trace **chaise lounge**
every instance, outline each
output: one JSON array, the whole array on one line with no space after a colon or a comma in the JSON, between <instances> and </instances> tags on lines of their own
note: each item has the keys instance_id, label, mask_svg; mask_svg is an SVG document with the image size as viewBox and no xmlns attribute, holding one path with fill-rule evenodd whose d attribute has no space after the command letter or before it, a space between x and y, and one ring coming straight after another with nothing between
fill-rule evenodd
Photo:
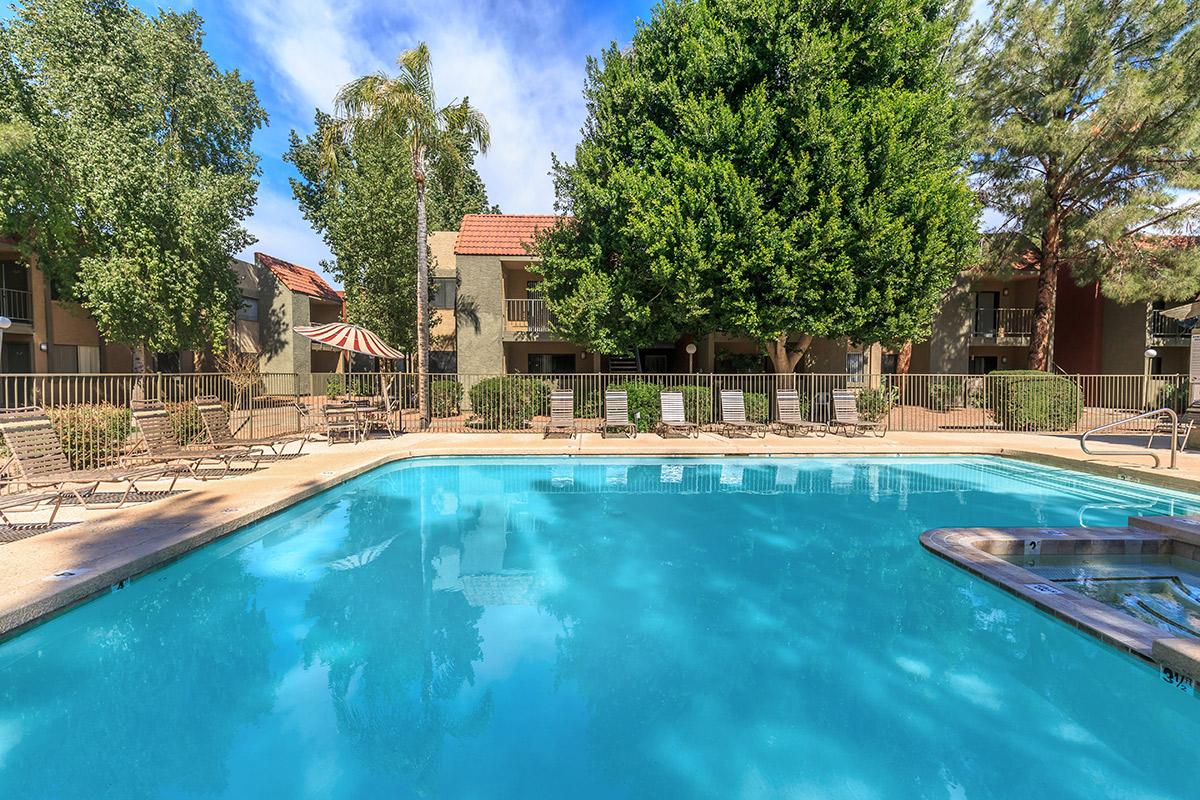
<instances>
[{"instance_id":1,"label":"chaise lounge","mask_svg":"<svg viewBox=\"0 0 1200 800\"><path fill-rule=\"evenodd\" d=\"M657 427L659 435L665 439L670 431L681 431L688 436L698 437L700 432L699 424L687 421L684 408L684 401L682 392L661 392L660 397L660 407L661 417Z\"/></svg>"},{"instance_id":2,"label":"chaise lounge","mask_svg":"<svg viewBox=\"0 0 1200 800\"><path fill-rule=\"evenodd\" d=\"M740 432L750 436L757 435L764 438L768 431L767 424L750 421L746 417L744 394L741 390L722 390L720 394L721 414L721 434L729 438L734 432Z\"/></svg>"}]
</instances>

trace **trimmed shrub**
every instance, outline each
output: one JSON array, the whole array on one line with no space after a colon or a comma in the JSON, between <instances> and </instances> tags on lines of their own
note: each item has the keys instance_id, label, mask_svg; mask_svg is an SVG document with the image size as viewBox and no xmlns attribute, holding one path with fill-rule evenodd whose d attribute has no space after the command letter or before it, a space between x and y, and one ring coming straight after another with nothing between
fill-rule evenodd
<instances>
[{"instance_id":1,"label":"trimmed shrub","mask_svg":"<svg viewBox=\"0 0 1200 800\"><path fill-rule=\"evenodd\" d=\"M861 418L867 421L879 421L887 415L897 400L897 390L893 387L881 387L879 388L864 388L856 395L856 408Z\"/></svg>"},{"instance_id":2,"label":"trimmed shrub","mask_svg":"<svg viewBox=\"0 0 1200 800\"><path fill-rule=\"evenodd\" d=\"M602 416L602 398L600 390L593 390L586 392L581 392L576 390L574 397L574 413L576 417L585 419L590 418L597 418Z\"/></svg>"},{"instance_id":3,"label":"trimmed shrub","mask_svg":"<svg viewBox=\"0 0 1200 800\"><path fill-rule=\"evenodd\" d=\"M934 411L946 411L954 407L959 400L959 384L952 379L932 379L928 387L928 393L926 407Z\"/></svg>"},{"instance_id":4,"label":"trimmed shrub","mask_svg":"<svg viewBox=\"0 0 1200 800\"><path fill-rule=\"evenodd\" d=\"M189 402L167 406L171 422L176 438L181 445L186 446L207 440L207 434L202 417L194 404Z\"/></svg>"},{"instance_id":5,"label":"trimmed shrub","mask_svg":"<svg viewBox=\"0 0 1200 800\"><path fill-rule=\"evenodd\" d=\"M1025 431L1062 431L1072 429L1078 421L1082 410L1082 394L1078 385L1067 376L1029 370L993 371L989 376L989 398L993 415L1004 430Z\"/></svg>"},{"instance_id":6,"label":"trimmed shrub","mask_svg":"<svg viewBox=\"0 0 1200 800\"><path fill-rule=\"evenodd\" d=\"M433 417L449 417L458 414L464 392L462 384L456 380L450 379L435 379L430 381L431 405L431 413Z\"/></svg>"},{"instance_id":7,"label":"trimmed shrub","mask_svg":"<svg viewBox=\"0 0 1200 800\"><path fill-rule=\"evenodd\" d=\"M481 427L495 430L528 428L534 416L548 408L550 386L545 380L521 375L486 378L473 385L468 392L476 424Z\"/></svg>"},{"instance_id":8,"label":"trimmed shrub","mask_svg":"<svg viewBox=\"0 0 1200 800\"><path fill-rule=\"evenodd\" d=\"M660 406L659 401L660 389L657 385L638 380L631 380L622 383L609 385L609 389L615 391L625 391L628 396L628 405L630 418L636 421L637 427L640 432L648 431L660 421Z\"/></svg>"},{"instance_id":9,"label":"trimmed shrub","mask_svg":"<svg viewBox=\"0 0 1200 800\"><path fill-rule=\"evenodd\" d=\"M47 409L47 413L56 428L64 451L73 469L88 469L106 466L116 461L131 433L131 413L128 408L109 405L82 405L73 407Z\"/></svg>"},{"instance_id":10,"label":"trimmed shrub","mask_svg":"<svg viewBox=\"0 0 1200 800\"><path fill-rule=\"evenodd\" d=\"M701 425L707 425L714 421L713 393L710 387L690 385L669 387L662 391L677 392L683 393L685 416L687 421Z\"/></svg>"},{"instance_id":11,"label":"trimmed shrub","mask_svg":"<svg viewBox=\"0 0 1200 800\"><path fill-rule=\"evenodd\" d=\"M768 396L764 393L750 392L744 392L744 401L747 420L751 422L766 423L770 420L770 404ZM807 410L804 406L805 399L801 398L801 411L804 415Z\"/></svg>"}]
</instances>

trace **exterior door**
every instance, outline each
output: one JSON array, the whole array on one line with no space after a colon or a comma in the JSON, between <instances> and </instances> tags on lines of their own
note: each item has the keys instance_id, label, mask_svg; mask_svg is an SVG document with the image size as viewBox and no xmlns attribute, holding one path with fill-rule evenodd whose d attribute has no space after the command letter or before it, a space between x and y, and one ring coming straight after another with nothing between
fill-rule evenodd
<instances>
[{"instance_id":1,"label":"exterior door","mask_svg":"<svg viewBox=\"0 0 1200 800\"><path fill-rule=\"evenodd\" d=\"M977 336L995 337L998 325L999 292L977 292L973 334Z\"/></svg>"},{"instance_id":2,"label":"exterior door","mask_svg":"<svg viewBox=\"0 0 1200 800\"><path fill-rule=\"evenodd\" d=\"M0 349L0 372L7 374L28 374L32 372L32 347L30 342L14 341L5 341ZM27 380L9 380L4 382L4 395L0 399L5 407L18 407L26 404L28 393Z\"/></svg>"}]
</instances>

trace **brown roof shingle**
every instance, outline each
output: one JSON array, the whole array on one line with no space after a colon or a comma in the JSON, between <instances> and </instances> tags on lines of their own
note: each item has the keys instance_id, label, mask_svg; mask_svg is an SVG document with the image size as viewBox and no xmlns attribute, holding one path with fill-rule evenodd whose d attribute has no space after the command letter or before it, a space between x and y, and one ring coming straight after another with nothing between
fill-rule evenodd
<instances>
[{"instance_id":1,"label":"brown roof shingle","mask_svg":"<svg viewBox=\"0 0 1200 800\"><path fill-rule=\"evenodd\" d=\"M341 296L315 272L307 268L256 251L254 255L257 262L268 268L282 284L292 291L332 302L341 302Z\"/></svg>"},{"instance_id":2,"label":"brown roof shingle","mask_svg":"<svg viewBox=\"0 0 1200 800\"><path fill-rule=\"evenodd\" d=\"M501 255L524 256L529 254L527 246L533 243L538 232L552 227L561 218L550 215L470 214L464 216L454 249L455 254L474 255Z\"/></svg>"}]
</instances>

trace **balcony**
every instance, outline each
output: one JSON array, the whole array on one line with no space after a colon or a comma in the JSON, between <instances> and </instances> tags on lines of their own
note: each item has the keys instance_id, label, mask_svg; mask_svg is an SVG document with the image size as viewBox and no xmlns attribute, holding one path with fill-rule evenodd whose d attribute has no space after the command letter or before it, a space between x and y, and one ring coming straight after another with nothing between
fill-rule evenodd
<instances>
[{"instance_id":1,"label":"balcony","mask_svg":"<svg viewBox=\"0 0 1200 800\"><path fill-rule=\"evenodd\" d=\"M0 314L7 317L14 322L32 323L32 296L30 291L14 289L0 289Z\"/></svg>"},{"instance_id":2,"label":"balcony","mask_svg":"<svg viewBox=\"0 0 1200 800\"><path fill-rule=\"evenodd\" d=\"M1159 310L1151 310L1147 322L1149 339L1151 343L1160 344L1184 344L1190 339L1191 330L1182 326L1180 322L1165 316Z\"/></svg>"},{"instance_id":3,"label":"balcony","mask_svg":"<svg viewBox=\"0 0 1200 800\"><path fill-rule=\"evenodd\" d=\"M547 333L551 331L550 322L550 317L545 299L505 299L506 309L505 326L507 331L522 333Z\"/></svg>"},{"instance_id":4,"label":"balcony","mask_svg":"<svg viewBox=\"0 0 1200 800\"><path fill-rule=\"evenodd\" d=\"M975 309L972 330L972 344L982 344L1022 345L1028 342L1032 332L1034 312L1032 308L996 308L992 309Z\"/></svg>"}]
</instances>

